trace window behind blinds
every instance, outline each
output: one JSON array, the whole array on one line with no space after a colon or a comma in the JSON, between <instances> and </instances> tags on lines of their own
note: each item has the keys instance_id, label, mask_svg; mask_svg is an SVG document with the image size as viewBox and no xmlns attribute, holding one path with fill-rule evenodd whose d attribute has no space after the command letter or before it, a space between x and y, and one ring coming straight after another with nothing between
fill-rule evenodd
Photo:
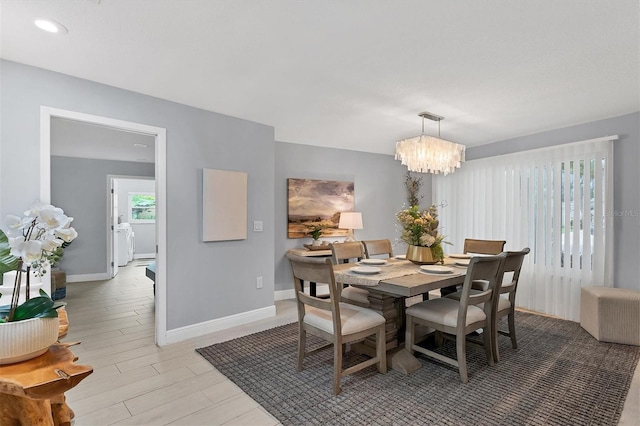
<instances>
[{"instance_id":1,"label":"window behind blinds","mask_svg":"<svg viewBox=\"0 0 640 426\"><path fill-rule=\"evenodd\" d=\"M612 206L612 174L613 142L618 136L602 138L466 162L457 172L446 176L436 176L433 180L434 199L438 202L446 200L447 206L439 211L441 231L454 245L449 252L460 252L465 238L507 240L505 250L518 250L530 246L531 252L525 260L517 294L517 306L554 315L575 321L579 321L580 287L592 285L612 286L612 222L609 213Z\"/></svg>"}]
</instances>

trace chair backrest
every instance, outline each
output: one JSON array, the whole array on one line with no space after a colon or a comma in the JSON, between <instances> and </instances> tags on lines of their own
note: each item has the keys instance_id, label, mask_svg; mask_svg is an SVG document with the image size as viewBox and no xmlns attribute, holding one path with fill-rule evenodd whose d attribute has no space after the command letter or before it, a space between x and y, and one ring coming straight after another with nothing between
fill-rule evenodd
<instances>
[{"instance_id":1,"label":"chair backrest","mask_svg":"<svg viewBox=\"0 0 640 426\"><path fill-rule=\"evenodd\" d=\"M342 243L337 243L329 244L332 252L332 259L334 264L344 263L348 263L350 259L354 259L358 261L362 260L365 256L364 250L363 246L361 242L346 242Z\"/></svg>"},{"instance_id":2,"label":"chair backrest","mask_svg":"<svg viewBox=\"0 0 640 426\"><path fill-rule=\"evenodd\" d=\"M489 240L469 239L465 239L464 244L464 249L463 253L473 253L495 255L499 254L503 251L506 241L500 240Z\"/></svg>"},{"instance_id":3,"label":"chair backrest","mask_svg":"<svg viewBox=\"0 0 640 426\"><path fill-rule=\"evenodd\" d=\"M392 246L390 240L386 239L381 240L375 240L363 241L364 248L366 257L369 258L372 256L381 255L388 255L388 257L393 257Z\"/></svg>"},{"instance_id":4,"label":"chair backrest","mask_svg":"<svg viewBox=\"0 0 640 426\"><path fill-rule=\"evenodd\" d=\"M461 307L458 313L458 323L463 325L468 306L483 303L485 312L488 319L491 312L496 309L504 271L504 264L506 257L505 252L498 255L482 257L474 257L470 260L461 293L460 300ZM487 289L478 293L471 293L472 284L474 280L486 281L488 285Z\"/></svg>"},{"instance_id":5,"label":"chair backrest","mask_svg":"<svg viewBox=\"0 0 640 426\"><path fill-rule=\"evenodd\" d=\"M306 311L306 306L311 306L315 308L330 311L332 315L334 333L339 336L341 332L341 326L339 304L340 294L336 286L332 263L330 259L326 259L324 263L313 261L301 257L298 259L289 258L292 270L298 313L298 321L302 324ZM308 295L304 291L303 281L328 283L329 289L329 299L324 299Z\"/></svg>"},{"instance_id":6,"label":"chair backrest","mask_svg":"<svg viewBox=\"0 0 640 426\"><path fill-rule=\"evenodd\" d=\"M520 274L525 256L530 252L530 249L527 247L520 251L511 251L505 252L507 256L505 260L504 268L504 273L513 272L513 276L510 282L502 284L500 292L503 293L510 293L509 297L513 305L515 301L515 295Z\"/></svg>"}]
</instances>

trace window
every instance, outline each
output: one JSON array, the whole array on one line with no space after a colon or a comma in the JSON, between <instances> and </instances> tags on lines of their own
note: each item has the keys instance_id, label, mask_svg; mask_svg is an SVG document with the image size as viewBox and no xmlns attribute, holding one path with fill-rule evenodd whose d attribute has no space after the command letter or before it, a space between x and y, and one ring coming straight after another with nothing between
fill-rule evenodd
<instances>
[{"instance_id":1,"label":"window","mask_svg":"<svg viewBox=\"0 0 640 426\"><path fill-rule=\"evenodd\" d=\"M156 207L155 194L153 193L130 192L128 195L128 203L129 223L155 223L156 213Z\"/></svg>"},{"instance_id":2,"label":"window","mask_svg":"<svg viewBox=\"0 0 640 426\"><path fill-rule=\"evenodd\" d=\"M518 306L558 316L575 321L579 320L580 294L581 286L612 284L612 220L607 213L612 208L612 163L613 141L617 136L596 139L466 162L458 172L447 176L437 176L434 180L434 201L447 201L447 206L439 211L440 225L442 232L458 251L466 238L507 240L505 250L519 250L528 246L532 251L525 259L516 302Z\"/></svg>"}]
</instances>

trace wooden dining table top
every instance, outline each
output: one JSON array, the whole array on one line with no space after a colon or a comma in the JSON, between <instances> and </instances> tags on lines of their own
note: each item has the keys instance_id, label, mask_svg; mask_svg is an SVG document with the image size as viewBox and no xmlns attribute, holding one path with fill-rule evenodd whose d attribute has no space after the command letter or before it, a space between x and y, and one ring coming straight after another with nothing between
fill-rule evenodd
<instances>
[{"instance_id":1,"label":"wooden dining table top","mask_svg":"<svg viewBox=\"0 0 640 426\"><path fill-rule=\"evenodd\" d=\"M454 259L445 258L444 266L450 267L455 272L446 274L429 274L420 272L420 266L409 261L391 258L386 260L389 264L381 268L401 267L408 274L391 278L376 278L376 275L357 275L358 283L353 282L354 273L349 270L355 266L354 263L333 265L336 282L348 284L367 289L371 291L379 292L398 297L411 297L445 287L463 284L467 268L455 265Z\"/></svg>"}]
</instances>

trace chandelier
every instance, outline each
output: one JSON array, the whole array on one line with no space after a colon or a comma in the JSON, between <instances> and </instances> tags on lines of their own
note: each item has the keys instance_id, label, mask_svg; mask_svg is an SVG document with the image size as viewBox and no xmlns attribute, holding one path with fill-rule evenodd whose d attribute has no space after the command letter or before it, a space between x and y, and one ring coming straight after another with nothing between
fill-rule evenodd
<instances>
[{"instance_id":1,"label":"chandelier","mask_svg":"<svg viewBox=\"0 0 640 426\"><path fill-rule=\"evenodd\" d=\"M453 173L465 160L465 146L448 141L440 138L440 121L445 118L428 112L423 112L418 114L422 119L422 135L397 141L395 159L401 161L402 165L406 165L409 171L423 173L446 174ZM424 134L424 119L426 118L438 122L438 137L429 136Z\"/></svg>"}]
</instances>

